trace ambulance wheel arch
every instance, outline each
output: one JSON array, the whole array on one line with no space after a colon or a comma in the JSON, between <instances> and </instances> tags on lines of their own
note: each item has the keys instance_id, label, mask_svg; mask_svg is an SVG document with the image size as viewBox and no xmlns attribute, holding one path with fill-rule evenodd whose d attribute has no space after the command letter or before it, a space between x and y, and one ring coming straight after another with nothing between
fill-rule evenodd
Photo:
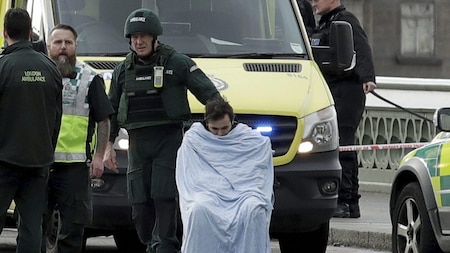
<instances>
[{"instance_id":1,"label":"ambulance wheel arch","mask_svg":"<svg viewBox=\"0 0 450 253\"><path fill-rule=\"evenodd\" d=\"M411 182L404 187L401 191L397 202L396 202L392 217L393 222L392 231L392 244L393 253L398 253L409 252L408 249L411 248L418 252L441 252L437 243L428 214L425 204L424 198L421 192L419 184L416 182Z\"/></svg>"},{"instance_id":2,"label":"ambulance wheel arch","mask_svg":"<svg viewBox=\"0 0 450 253\"><path fill-rule=\"evenodd\" d=\"M413 157L400 167L395 177L391 191L390 208L390 213L392 224L392 238L391 236L392 249L394 253L406 253L409 246L413 247L420 252L442 252L439 247L436 237L440 232L440 226L434 222L439 220L439 215L435 212L429 212L426 210L437 210L437 204L434 190L432 186L431 179L428 169L423 160ZM409 240L405 235L410 235Z\"/></svg>"}]
</instances>

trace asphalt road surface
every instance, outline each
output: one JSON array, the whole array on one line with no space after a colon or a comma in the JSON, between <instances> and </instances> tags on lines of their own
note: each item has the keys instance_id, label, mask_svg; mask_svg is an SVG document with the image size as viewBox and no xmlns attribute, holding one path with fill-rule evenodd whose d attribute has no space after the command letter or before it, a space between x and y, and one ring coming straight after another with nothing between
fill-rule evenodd
<instances>
[{"instance_id":1,"label":"asphalt road surface","mask_svg":"<svg viewBox=\"0 0 450 253\"><path fill-rule=\"evenodd\" d=\"M117 253L119 252L116 247L114 241L112 237L95 237L87 239L86 253ZM17 235L17 229L5 228L0 236L0 252L5 253L15 253L16 244L15 240ZM334 246L330 245L327 249L327 253L389 253L386 251L380 251L365 249L346 247ZM279 247L277 241L272 241L272 253L280 253Z\"/></svg>"}]
</instances>

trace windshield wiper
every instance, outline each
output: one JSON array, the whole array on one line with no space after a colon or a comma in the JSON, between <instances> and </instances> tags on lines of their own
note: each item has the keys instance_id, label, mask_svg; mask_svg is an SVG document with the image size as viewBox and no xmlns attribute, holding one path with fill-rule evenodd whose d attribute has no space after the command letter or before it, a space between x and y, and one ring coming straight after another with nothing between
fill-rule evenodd
<instances>
[{"instance_id":1,"label":"windshield wiper","mask_svg":"<svg viewBox=\"0 0 450 253\"><path fill-rule=\"evenodd\" d=\"M99 55L104 56L125 56L130 52L126 51L128 52L117 52L109 53L111 52L106 53L102 53Z\"/></svg>"},{"instance_id":2,"label":"windshield wiper","mask_svg":"<svg viewBox=\"0 0 450 253\"><path fill-rule=\"evenodd\" d=\"M80 56L88 56L105 57L123 56L125 56L129 53L127 52L112 52L114 53L108 52L81 52L77 54Z\"/></svg>"},{"instance_id":3,"label":"windshield wiper","mask_svg":"<svg viewBox=\"0 0 450 253\"><path fill-rule=\"evenodd\" d=\"M291 53L242 53L238 54L210 54L198 55L194 57L201 58L238 58L246 59L244 58L261 59L284 59L299 58L303 58L303 59L307 58L307 54Z\"/></svg>"}]
</instances>

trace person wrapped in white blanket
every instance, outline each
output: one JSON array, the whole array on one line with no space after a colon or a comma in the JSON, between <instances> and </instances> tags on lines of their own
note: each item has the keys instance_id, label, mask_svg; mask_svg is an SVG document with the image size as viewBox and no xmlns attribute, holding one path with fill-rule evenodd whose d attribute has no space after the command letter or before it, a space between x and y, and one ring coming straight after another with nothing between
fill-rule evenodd
<instances>
[{"instance_id":1,"label":"person wrapped in white blanket","mask_svg":"<svg viewBox=\"0 0 450 253\"><path fill-rule=\"evenodd\" d=\"M208 102L205 108L205 119L203 123L197 122L186 132L178 152L176 171L176 181L179 193L180 209L183 225L182 253L270 253L269 225L274 202L273 187L274 176L271 143L269 138L262 135L257 131L242 123L235 123L233 109L225 99L215 99Z\"/></svg>"}]
</instances>

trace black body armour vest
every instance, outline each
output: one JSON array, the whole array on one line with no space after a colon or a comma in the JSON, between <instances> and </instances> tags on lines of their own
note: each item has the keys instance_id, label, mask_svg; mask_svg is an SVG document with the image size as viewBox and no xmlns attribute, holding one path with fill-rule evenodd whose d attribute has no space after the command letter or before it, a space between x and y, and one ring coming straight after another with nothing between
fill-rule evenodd
<instances>
[{"instance_id":1,"label":"black body armour vest","mask_svg":"<svg viewBox=\"0 0 450 253\"><path fill-rule=\"evenodd\" d=\"M164 121L168 119L160 93L161 93L161 88L155 88L154 81L154 67L160 62L156 62L148 65L136 64L134 61L134 54L128 54L125 61L125 81L119 107L118 121L120 125L139 122Z\"/></svg>"},{"instance_id":2,"label":"black body armour vest","mask_svg":"<svg viewBox=\"0 0 450 253\"><path fill-rule=\"evenodd\" d=\"M126 86L125 91L128 98L128 111L127 122L141 122L149 120L154 121L164 120L168 119L160 93L160 89L154 87L154 66L157 64L145 65L134 64L134 68L125 70L125 80Z\"/></svg>"},{"instance_id":3,"label":"black body armour vest","mask_svg":"<svg viewBox=\"0 0 450 253\"><path fill-rule=\"evenodd\" d=\"M117 118L119 125L126 127L132 127L137 124L141 125L154 125L155 122L174 123L189 119L190 115L190 110L187 98L187 91L185 86L181 85L170 75L165 75L166 71L173 71L174 64L167 66L168 60L175 51L169 46L162 46L160 50L155 63L147 65L135 64L133 54L128 54L125 61L125 80L119 104L118 114ZM162 71L163 81L155 84L155 75L154 67L164 67Z\"/></svg>"}]
</instances>

